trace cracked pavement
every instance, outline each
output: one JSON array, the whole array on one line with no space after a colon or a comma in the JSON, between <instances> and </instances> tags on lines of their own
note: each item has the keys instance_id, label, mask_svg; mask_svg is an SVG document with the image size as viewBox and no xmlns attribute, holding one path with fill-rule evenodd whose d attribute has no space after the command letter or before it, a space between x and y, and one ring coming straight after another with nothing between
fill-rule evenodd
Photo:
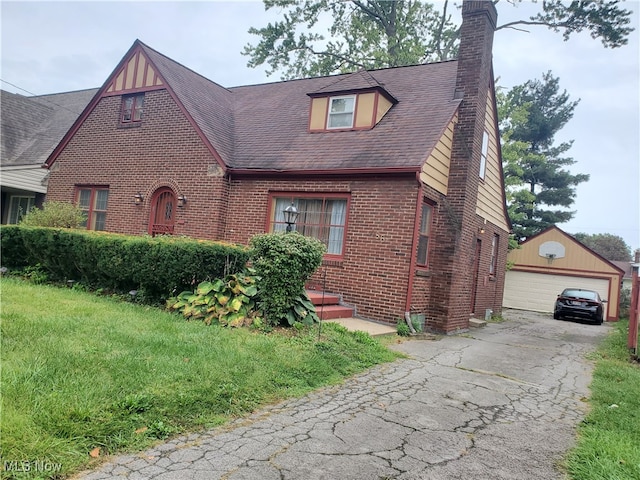
<instances>
[{"instance_id":1,"label":"cracked pavement","mask_svg":"<svg viewBox=\"0 0 640 480\"><path fill-rule=\"evenodd\" d=\"M560 479L565 477L559 465L565 453L575 443L575 428L584 416L592 366L585 357L606 334L610 327L552 320L549 315L511 310L502 313L508 321L437 340L411 340L393 347L409 356L393 363L378 366L339 385L320 390L301 398L273 405L221 428L177 438L140 453L112 458L96 470L74 477L83 480L121 479L188 480L226 479L230 480L395 479Z\"/></svg>"}]
</instances>

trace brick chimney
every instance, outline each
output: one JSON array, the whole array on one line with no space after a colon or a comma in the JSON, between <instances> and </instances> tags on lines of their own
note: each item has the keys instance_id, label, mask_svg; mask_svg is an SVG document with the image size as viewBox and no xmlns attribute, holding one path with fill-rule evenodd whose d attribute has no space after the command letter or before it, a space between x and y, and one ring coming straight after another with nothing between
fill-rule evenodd
<instances>
[{"instance_id":1,"label":"brick chimney","mask_svg":"<svg viewBox=\"0 0 640 480\"><path fill-rule=\"evenodd\" d=\"M438 208L440 216L446 224L440 231L435 243L435 256L441 264L442 278L432 278L429 312L432 316L429 320L430 326L438 330L450 332L468 328L472 308L470 304L474 286L474 262L477 239L477 226L476 207L479 183L480 160L485 122L487 98L493 77L492 70L492 47L497 18L497 12L491 0L464 0L462 7L462 20L455 92L454 97L462 99L458 113L458 123L454 131L447 198Z\"/></svg>"}]
</instances>

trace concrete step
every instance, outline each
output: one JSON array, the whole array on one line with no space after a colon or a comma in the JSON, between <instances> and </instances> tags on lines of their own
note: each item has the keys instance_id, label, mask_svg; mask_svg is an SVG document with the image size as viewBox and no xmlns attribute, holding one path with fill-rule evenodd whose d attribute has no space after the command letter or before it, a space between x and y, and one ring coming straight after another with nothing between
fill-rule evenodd
<instances>
[{"instance_id":1,"label":"concrete step","mask_svg":"<svg viewBox=\"0 0 640 480\"><path fill-rule=\"evenodd\" d=\"M316 312L318 316L321 320L325 320L345 318L349 318L353 317L354 312L352 308L344 306L338 305L324 305L322 306L316 306Z\"/></svg>"},{"instance_id":2,"label":"concrete step","mask_svg":"<svg viewBox=\"0 0 640 480\"><path fill-rule=\"evenodd\" d=\"M469 322L469 326L473 328L479 328L483 327L487 325L487 323L486 321L474 318L470 318Z\"/></svg>"},{"instance_id":3,"label":"concrete step","mask_svg":"<svg viewBox=\"0 0 640 480\"><path fill-rule=\"evenodd\" d=\"M396 335L397 331L397 328L392 326L356 318L341 318L337 319L327 320L327 322L337 323L350 331L362 331L368 333L372 336L391 335Z\"/></svg>"}]
</instances>

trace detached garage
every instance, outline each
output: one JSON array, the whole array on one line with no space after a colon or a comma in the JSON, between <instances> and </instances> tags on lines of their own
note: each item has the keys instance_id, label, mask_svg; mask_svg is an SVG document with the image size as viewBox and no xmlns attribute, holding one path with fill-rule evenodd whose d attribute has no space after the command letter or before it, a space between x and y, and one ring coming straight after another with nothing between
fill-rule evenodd
<instances>
[{"instance_id":1,"label":"detached garage","mask_svg":"<svg viewBox=\"0 0 640 480\"><path fill-rule=\"evenodd\" d=\"M618 319L620 288L624 272L616 266L556 227L550 227L537 235L528 239L521 244L521 248L511 251L508 256L508 262L514 266L506 273L503 307L510 308L552 313L557 295L565 288L581 288L597 291L603 299L607 299L606 310L606 320L610 321Z\"/></svg>"}]
</instances>

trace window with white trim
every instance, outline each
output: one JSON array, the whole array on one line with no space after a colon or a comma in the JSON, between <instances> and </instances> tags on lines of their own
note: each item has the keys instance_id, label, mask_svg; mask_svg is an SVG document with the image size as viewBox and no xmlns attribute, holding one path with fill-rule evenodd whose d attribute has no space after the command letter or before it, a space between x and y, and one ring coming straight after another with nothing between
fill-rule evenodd
<instances>
[{"instance_id":1,"label":"window with white trim","mask_svg":"<svg viewBox=\"0 0 640 480\"><path fill-rule=\"evenodd\" d=\"M284 215L284 209L293 203L299 214L293 229L297 232L320 240L327 248L327 256L342 256L345 239L348 199L346 196L328 195L293 196L276 195L272 197L271 206L270 225L269 232L285 232L287 226Z\"/></svg>"},{"instance_id":2,"label":"window with white trim","mask_svg":"<svg viewBox=\"0 0 640 480\"><path fill-rule=\"evenodd\" d=\"M35 201L35 196L18 196L14 195L10 197L8 217L7 220L7 224L15 224L19 223L22 218L34 207Z\"/></svg>"},{"instance_id":3,"label":"window with white trim","mask_svg":"<svg viewBox=\"0 0 640 480\"><path fill-rule=\"evenodd\" d=\"M479 174L480 178L485 179L487 159L488 152L489 136L487 131L484 131L483 135L480 162L480 169Z\"/></svg>"},{"instance_id":4,"label":"window with white trim","mask_svg":"<svg viewBox=\"0 0 640 480\"><path fill-rule=\"evenodd\" d=\"M329 109L327 121L327 129L352 128L354 120L355 99L355 95L348 96L332 97L329 100Z\"/></svg>"},{"instance_id":5,"label":"window with white trim","mask_svg":"<svg viewBox=\"0 0 640 480\"><path fill-rule=\"evenodd\" d=\"M89 230L105 230L106 226L106 221L108 194L108 189L104 187L82 187L77 189L77 205L85 213L86 219L83 225Z\"/></svg>"}]
</instances>

